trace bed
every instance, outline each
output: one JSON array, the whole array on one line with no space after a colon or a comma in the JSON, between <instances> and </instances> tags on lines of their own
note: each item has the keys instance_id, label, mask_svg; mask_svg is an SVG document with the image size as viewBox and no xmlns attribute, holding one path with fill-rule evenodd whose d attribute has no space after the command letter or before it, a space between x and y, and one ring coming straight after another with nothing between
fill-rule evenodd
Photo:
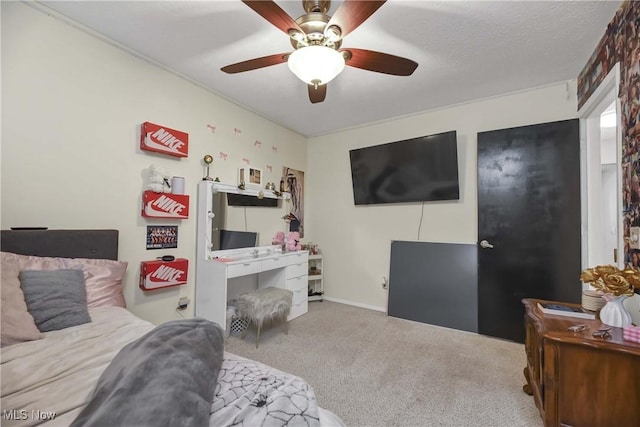
<instances>
[{"instance_id":1,"label":"bed","mask_svg":"<svg viewBox=\"0 0 640 427\"><path fill-rule=\"evenodd\" d=\"M202 319L190 319L167 322L157 326L135 316L124 307L121 283L127 263L117 260L118 230L3 230L0 239L3 268L1 376L2 426L58 425L191 426L257 426L339 426L344 424L335 414L318 406L312 386L299 377L224 351L224 333L219 326ZM12 288L6 282L17 273L26 306L37 327L29 340L11 339L11 320L5 321L20 304L10 304L4 290ZM61 275L65 286L76 289L85 297L64 294L65 306L60 308L61 295L37 293L52 291ZM44 308L37 305L41 300L58 301L58 306L45 308L64 314L43 316ZM51 325L52 320L62 321L62 325ZM43 282L55 284L43 289ZM76 319L68 314L75 310ZM24 323L16 322L17 327L24 327Z\"/></svg>"}]
</instances>

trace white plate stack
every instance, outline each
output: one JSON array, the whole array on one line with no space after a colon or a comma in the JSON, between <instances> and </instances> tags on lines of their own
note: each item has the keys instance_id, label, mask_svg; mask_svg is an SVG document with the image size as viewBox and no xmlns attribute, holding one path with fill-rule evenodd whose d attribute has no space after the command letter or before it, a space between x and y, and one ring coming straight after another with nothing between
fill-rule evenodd
<instances>
[{"instance_id":1,"label":"white plate stack","mask_svg":"<svg viewBox=\"0 0 640 427\"><path fill-rule=\"evenodd\" d=\"M594 312L599 310L605 305L606 301L603 297L602 294L592 290L583 290L582 297L582 306L585 310L594 311Z\"/></svg>"}]
</instances>

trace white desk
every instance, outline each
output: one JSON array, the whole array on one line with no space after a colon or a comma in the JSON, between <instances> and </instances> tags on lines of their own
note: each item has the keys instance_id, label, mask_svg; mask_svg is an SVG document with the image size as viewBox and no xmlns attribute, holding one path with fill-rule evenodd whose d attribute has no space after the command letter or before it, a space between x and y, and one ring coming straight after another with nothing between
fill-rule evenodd
<instances>
[{"instance_id":1,"label":"white desk","mask_svg":"<svg viewBox=\"0 0 640 427\"><path fill-rule=\"evenodd\" d=\"M307 312L308 308L308 251L284 252L276 252L277 246L264 246L266 247L238 249L223 251L209 252L208 259L214 254L219 258L198 260L196 267L195 306L195 316L216 322L226 330L226 314L228 295L233 293L234 280L253 276L257 278L257 287L262 288L271 286L288 289L293 292L293 304L287 320L291 320Z\"/></svg>"}]
</instances>

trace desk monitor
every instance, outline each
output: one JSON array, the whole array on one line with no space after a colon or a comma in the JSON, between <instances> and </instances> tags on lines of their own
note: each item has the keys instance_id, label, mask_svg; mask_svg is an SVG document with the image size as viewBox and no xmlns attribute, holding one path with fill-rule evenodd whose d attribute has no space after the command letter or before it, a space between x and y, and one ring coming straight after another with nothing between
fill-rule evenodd
<instances>
[{"instance_id":1,"label":"desk monitor","mask_svg":"<svg viewBox=\"0 0 640 427\"><path fill-rule=\"evenodd\" d=\"M258 233L254 232L237 231L225 230L220 230L220 250L243 248L248 247L253 247L257 246L258 238Z\"/></svg>"}]
</instances>

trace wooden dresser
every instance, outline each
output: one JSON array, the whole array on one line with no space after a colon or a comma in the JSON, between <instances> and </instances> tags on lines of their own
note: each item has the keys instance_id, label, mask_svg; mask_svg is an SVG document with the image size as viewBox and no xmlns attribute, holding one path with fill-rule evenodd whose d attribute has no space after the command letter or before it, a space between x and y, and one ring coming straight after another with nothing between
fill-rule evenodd
<instances>
[{"instance_id":1,"label":"wooden dresser","mask_svg":"<svg viewBox=\"0 0 640 427\"><path fill-rule=\"evenodd\" d=\"M546 426L605 427L640 426L640 343L622 340L622 328L611 328L611 338L593 338L592 333L605 325L598 320L588 320L580 318L545 314L537 306L538 300L524 298L525 313L527 366L523 369L527 384L522 388L526 393L532 395ZM589 329L577 333L571 332L568 327L579 324L589 325Z\"/></svg>"}]
</instances>

